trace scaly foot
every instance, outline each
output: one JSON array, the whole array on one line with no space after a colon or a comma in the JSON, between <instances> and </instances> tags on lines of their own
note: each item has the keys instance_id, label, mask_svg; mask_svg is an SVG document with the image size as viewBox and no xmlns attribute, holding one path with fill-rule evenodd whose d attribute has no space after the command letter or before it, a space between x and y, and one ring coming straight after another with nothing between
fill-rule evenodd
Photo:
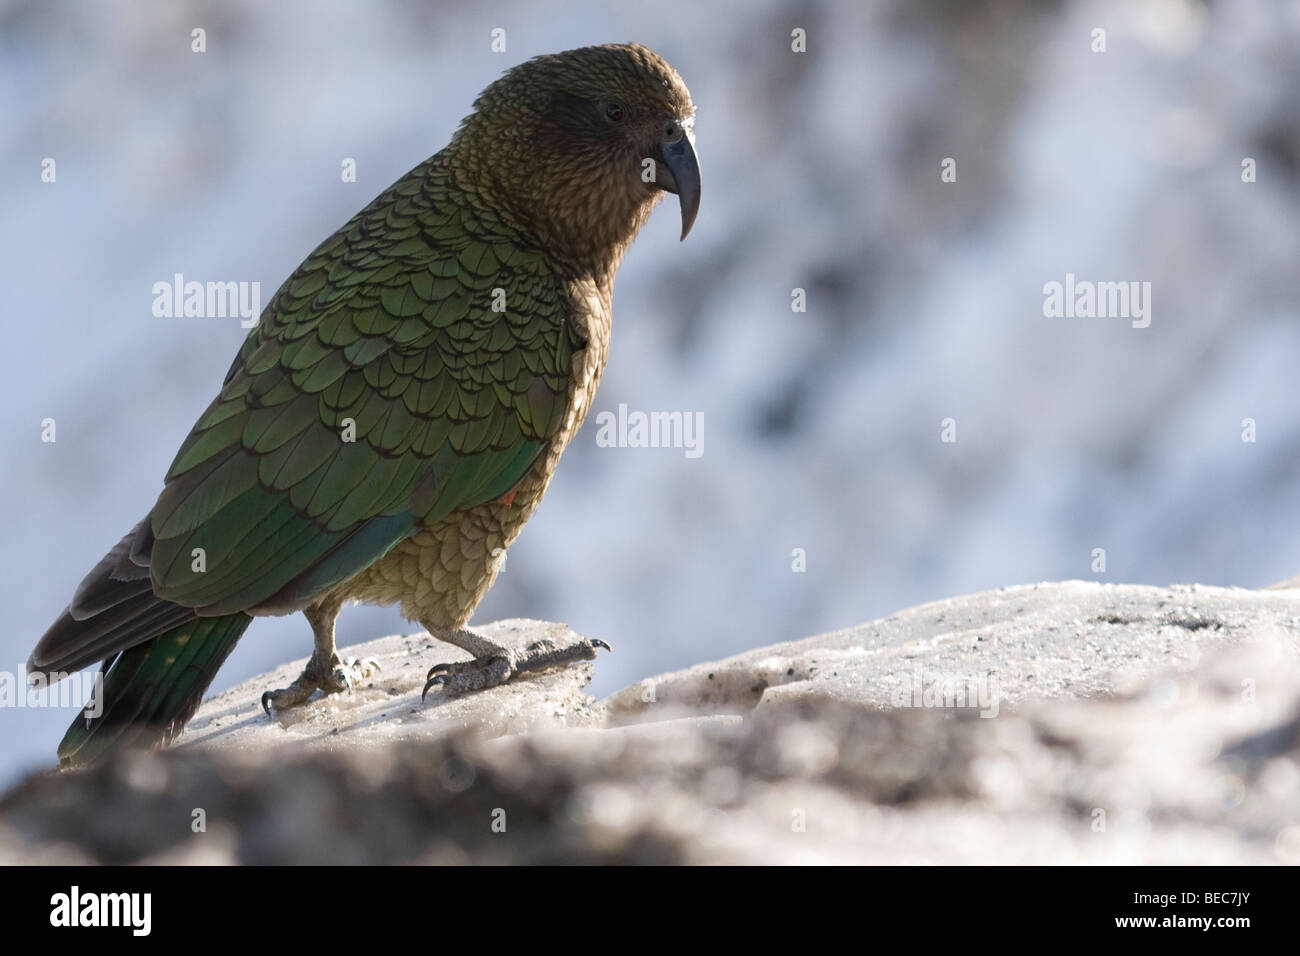
<instances>
[{"instance_id":1,"label":"scaly foot","mask_svg":"<svg viewBox=\"0 0 1300 956\"><path fill-rule=\"evenodd\" d=\"M476 655L473 660L437 664L429 670L422 698L435 686L440 687L444 695L453 695L497 686L524 672L556 667L583 660L595 660L598 649L611 650L610 645L601 640L584 638L565 646L558 646L551 640L538 641L521 651L507 648L471 632L462 630L456 633L455 638L441 638L459 646L472 645L466 648Z\"/></svg>"},{"instance_id":2,"label":"scaly foot","mask_svg":"<svg viewBox=\"0 0 1300 956\"><path fill-rule=\"evenodd\" d=\"M368 678L381 669L377 661L369 658L364 659L352 658L341 660L337 654L331 654L328 662L314 653L303 672L289 687L263 693L261 704L269 717L273 709L280 710L303 704L319 689L326 695L351 690L356 682Z\"/></svg>"}]
</instances>

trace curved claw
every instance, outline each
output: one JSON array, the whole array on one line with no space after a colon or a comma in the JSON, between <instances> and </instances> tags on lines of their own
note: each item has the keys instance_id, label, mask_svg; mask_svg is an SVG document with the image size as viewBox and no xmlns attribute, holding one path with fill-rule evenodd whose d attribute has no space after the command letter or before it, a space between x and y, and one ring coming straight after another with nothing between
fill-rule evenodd
<instances>
[{"instance_id":1,"label":"curved claw","mask_svg":"<svg viewBox=\"0 0 1300 956\"><path fill-rule=\"evenodd\" d=\"M447 676L443 674L438 674L429 677L422 691L422 701L424 701L430 689L436 685L440 685L445 684L447 680Z\"/></svg>"},{"instance_id":2,"label":"curved claw","mask_svg":"<svg viewBox=\"0 0 1300 956\"><path fill-rule=\"evenodd\" d=\"M268 691L261 696L261 704L267 716L272 717L270 702L273 696L272 692Z\"/></svg>"},{"instance_id":3,"label":"curved claw","mask_svg":"<svg viewBox=\"0 0 1300 956\"><path fill-rule=\"evenodd\" d=\"M441 672L450 673L452 669L452 664L447 662L432 665L426 675L426 679L428 680L432 679L435 674Z\"/></svg>"}]
</instances>

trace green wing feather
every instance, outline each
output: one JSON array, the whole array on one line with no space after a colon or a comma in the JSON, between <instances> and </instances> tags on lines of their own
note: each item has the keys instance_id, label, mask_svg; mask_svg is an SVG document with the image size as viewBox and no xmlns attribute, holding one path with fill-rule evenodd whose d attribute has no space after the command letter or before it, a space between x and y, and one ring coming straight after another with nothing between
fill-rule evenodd
<instances>
[{"instance_id":1,"label":"green wing feather","mask_svg":"<svg viewBox=\"0 0 1300 956\"><path fill-rule=\"evenodd\" d=\"M582 346L567 320L568 299L545 253L525 246L505 224L458 189L435 157L397 183L319 247L281 287L242 348L220 391L177 454L150 520L154 538L150 567L156 595L209 615L256 609L290 610L367 567L415 530L470 507L499 498L520 480L561 424L574 352ZM195 549L202 548L205 565L196 571Z\"/></svg>"}]
</instances>

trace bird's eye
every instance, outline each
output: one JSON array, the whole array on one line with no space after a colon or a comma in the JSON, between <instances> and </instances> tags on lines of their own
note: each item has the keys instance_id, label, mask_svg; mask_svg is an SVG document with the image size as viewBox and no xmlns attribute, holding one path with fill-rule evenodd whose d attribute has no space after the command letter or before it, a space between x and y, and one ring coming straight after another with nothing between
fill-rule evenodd
<instances>
[{"instance_id":1,"label":"bird's eye","mask_svg":"<svg viewBox=\"0 0 1300 956\"><path fill-rule=\"evenodd\" d=\"M621 123L625 117L625 110L623 106L616 102L611 101L604 104L604 109L605 117L611 123Z\"/></svg>"}]
</instances>

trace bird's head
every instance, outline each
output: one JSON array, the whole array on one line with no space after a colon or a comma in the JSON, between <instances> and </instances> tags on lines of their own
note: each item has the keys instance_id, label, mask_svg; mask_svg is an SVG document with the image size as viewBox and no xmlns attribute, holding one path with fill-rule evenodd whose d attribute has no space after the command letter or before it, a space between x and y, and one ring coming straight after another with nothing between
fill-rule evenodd
<instances>
[{"instance_id":1,"label":"bird's head","mask_svg":"<svg viewBox=\"0 0 1300 956\"><path fill-rule=\"evenodd\" d=\"M587 47L538 57L509 70L481 94L452 144L459 153L458 169L469 181L463 185L483 193L544 242L583 260L618 260L665 191L679 195L683 240L695 220L700 198L700 172L693 144L694 108L689 91L677 72L656 53L636 43Z\"/></svg>"}]
</instances>

